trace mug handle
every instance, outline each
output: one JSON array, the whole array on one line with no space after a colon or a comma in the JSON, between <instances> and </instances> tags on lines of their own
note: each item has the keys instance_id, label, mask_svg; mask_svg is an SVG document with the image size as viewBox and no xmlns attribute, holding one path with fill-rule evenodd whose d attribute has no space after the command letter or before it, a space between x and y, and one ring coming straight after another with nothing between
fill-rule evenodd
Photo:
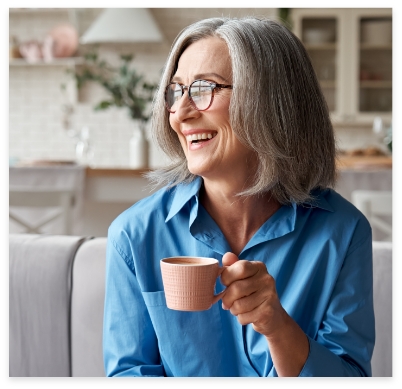
<instances>
[{"instance_id":1,"label":"mug handle","mask_svg":"<svg viewBox=\"0 0 402 389\"><path fill-rule=\"evenodd\" d=\"M213 305L219 301L224 295L226 292L226 287L225 289L216 295L215 294L212 302L212 306ZM218 273L217 275L217 279L220 276L223 271L227 266L221 266L223 267L219 267Z\"/></svg>"}]
</instances>

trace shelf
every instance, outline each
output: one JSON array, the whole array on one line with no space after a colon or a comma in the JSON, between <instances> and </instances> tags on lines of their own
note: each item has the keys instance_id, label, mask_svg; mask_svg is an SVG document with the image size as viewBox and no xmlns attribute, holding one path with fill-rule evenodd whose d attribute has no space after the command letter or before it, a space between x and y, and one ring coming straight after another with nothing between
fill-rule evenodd
<instances>
[{"instance_id":1,"label":"shelf","mask_svg":"<svg viewBox=\"0 0 402 389\"><path fill-rule=\"evenodd\" d=\"M361 43L363 44L360 44L360 50L368 51L375 50L392 50L392 44L382 45L376 45L370 44L364 43L366 44Z\"/></svg>"},{"instance_id":2,"label":"shelf","mask_svg":"<svg viewBox=\"0 0 402 389\"><path fill-rule=\"evenodd\" d=\"M308 50L336 50L337 48L337 44L335 43L326 43L314 44L304 43L305 48Z\"/></svg>"},{"instance_id":3,"label":"shelf","mask_svg":"<svg viewBox=\"0 0 402 389\"><path fill-rule=\"evenodd\" d=\"M370 80L366 80L364 81L360 81L360 88L376 89L385 88L392 88L392 81L386 81Z\"/></svg>"},{"instance_id":4,"label":"shelf","mask_svg":"<svg viewBox=\"0 0 402 389\"><path fill-rule=\"evenodd\" d=\"M337 164L338 169L342 170L351 169L392 169L392 156L344 156L342 155L338 157Z\"/></svg>"},{"instance_id":5,"label":"shelf","mask_svg":"<svg viewBox=\"0 0 402 389\"><path fill-rule=\"evenodd\" d=\"M76 65L81 63L85 60L81 57L68 57L66 58L58 58L54 59L50 62L46 62L42 60L40 60L37 62L32 63L20 58L16 59L10 59L9 62L9 66L69 66Z\"/></svg>"}]
</instances>

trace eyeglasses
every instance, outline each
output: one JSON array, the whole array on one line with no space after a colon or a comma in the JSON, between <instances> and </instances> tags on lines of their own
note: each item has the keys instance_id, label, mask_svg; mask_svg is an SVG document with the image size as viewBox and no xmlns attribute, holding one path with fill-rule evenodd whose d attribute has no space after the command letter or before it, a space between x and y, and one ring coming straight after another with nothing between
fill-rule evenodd
<instances>
[{"instance_id":1,"label":"eyeglasses","mask_svg":"<svg viewBox=\"0 0 402 389\"><path fill-rule=\"evenodd\" d=\"M215 89L227 88L232 89L232 85L228 85L220 84L204 80L195 80L188 86L182 85L178 83L170 83L165 90L165 104L168 111L172 113L176 113L178 103L187 88L188 92L188 97L191 104L197 111L205 111L210 107L213 101Z\"/></svg>"}]
</instances>

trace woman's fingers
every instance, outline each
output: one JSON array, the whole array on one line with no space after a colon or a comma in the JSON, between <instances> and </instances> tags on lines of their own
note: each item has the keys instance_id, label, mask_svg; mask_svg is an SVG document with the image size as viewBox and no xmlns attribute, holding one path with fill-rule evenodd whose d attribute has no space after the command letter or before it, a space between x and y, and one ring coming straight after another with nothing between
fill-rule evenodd
<instances>
[{"instance_id":1,"label":"woman's fingers","mask_svg":"<svg viewBox=\"0 0 402 389\"><path fill-rule=\"evenodd\" d=\"M259 305L264 297L264 293L266 296L269 290L275 290L274 281L272 277L268 273L264 264L260 262L237 261L238 262L225 269L221 276L221 280L224 285L227 286L227 291L223 300L224 306L230 309L235 302L245 297L253 295L252 299L256 300L255 305ZM245 304L240 302L237 304L242 306ZM262 292L256 294L257 290Z\"/></svg>"},{"instance_id":2,"label":"woman's fingers","mask_svg":"<svg viewBox=\"0 0 402 389\"><path fill-rule=\"evenodd\" d=\"M221 277L221 282L226 286L230 286L233 282L251 277L255 275L259 271L258 267L262 266L265 268L264 264L260 262L252 262L245 260L239 260L230 265L222 272Z\"/></svg>"},{"instance_id":3,"label":"woman's fingers","mask_svg":"<svg viewBox=\"0 0 402 389\"><path fill-rule=\"evenodd\" d=\"M283 315L284 311L280 303L276 290L275 280L268 272L264 263L257 261L235 260L237 257L233 254L226 256L224 264L228 266L222 273L221 278L222 283L227 287L225 294L222 299L222 307L229 310L235 316L241 325L253 324L253 328L257 331L267 336L277 330L281 325L282 321L280 320Z\"/></svg>"}]
</instances>

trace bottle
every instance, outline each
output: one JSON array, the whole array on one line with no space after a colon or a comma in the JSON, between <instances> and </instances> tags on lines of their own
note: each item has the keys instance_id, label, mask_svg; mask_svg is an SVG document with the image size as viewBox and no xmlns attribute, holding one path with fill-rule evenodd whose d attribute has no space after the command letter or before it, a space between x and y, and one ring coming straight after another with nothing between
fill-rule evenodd
<instances>
[{"instance_id":1,"label":"bottle","mask_svg":"<svg viewBox=\"0 0 402 389\"><path fill-rule=\"evenodd\" d=\"M10 59L22 58L22 55L20 54L19 47L19 42L17 37L15 36L11 36L10 38L9 55Z\"/></svg>"},{"instance_id":2,"label":"bottle","mask_svg":"<svg viewBox=\"0 0 402 389\"><path fill-rule=\"evenodd\" d=\"M89 128L85 126L81 130L79 134L78 141L76 145L76 162L81 165L88 166L92 165L93 155L93 150L90 144L90 139Z\"/></svg>"},{"instance_id":3,"label":"bottle","mask_svg":"<svg viewBox=\"0 0 402 389\"><path fill-rule=\"evenodd\" d=\"M144 169L148 167L148 155L149 145L148 141L145 136L144 131L145 126L141 124L136 124L133 130L133 134L130 140L129 146L130 156L129 166L133 169Z\"/></svg>"}]
</instances>

